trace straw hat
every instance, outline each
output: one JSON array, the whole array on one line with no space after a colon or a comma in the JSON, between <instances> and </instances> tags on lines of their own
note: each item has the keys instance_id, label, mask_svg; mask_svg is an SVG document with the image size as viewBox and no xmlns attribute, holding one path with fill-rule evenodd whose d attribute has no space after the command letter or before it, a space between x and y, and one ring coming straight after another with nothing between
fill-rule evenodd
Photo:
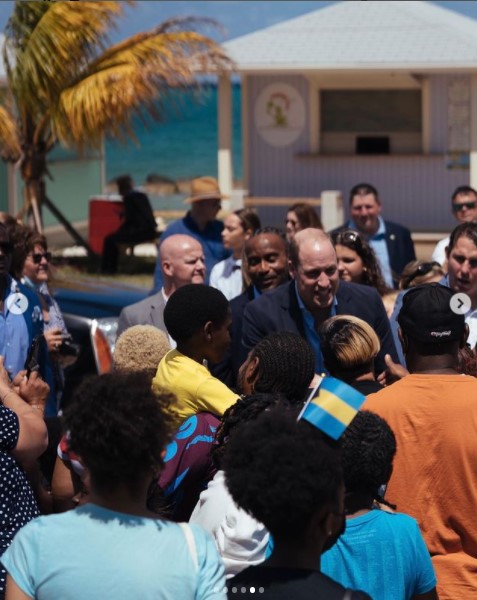
<instances>
[{"instance_id":1,"label":"straw hat","mask_svg":"<svg viewBox=\"0 0 477 600\"><path fill-rule=\"evenodd\" d=\"M222 194L221 194L218 182L214 177L206 176L192 180L191 185L191 196L184 201L187 203L191 203L203 200L220 198L219 199L228 197Z\"/></svg>"}]
</instances>

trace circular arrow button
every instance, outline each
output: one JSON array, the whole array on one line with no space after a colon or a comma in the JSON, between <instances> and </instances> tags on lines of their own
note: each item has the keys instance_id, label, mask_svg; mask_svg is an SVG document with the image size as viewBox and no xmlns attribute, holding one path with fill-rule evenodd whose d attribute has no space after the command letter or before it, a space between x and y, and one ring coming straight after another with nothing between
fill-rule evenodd
<instances>
[{"instance_id":1,"label":"circular arrow button","mask_svg":"<svg viewBox=\"0 0 477 600\"><path fill-rule=\"evenodd\" d=\"M28 308L28 300L26 296L20 292L16 292L7 297L6 303L7 309L12 313L18 315L23 314Z\"/></svg>"},{"instance_id":2,"label":"circular arrow button","mask_svg":"<svg viewBox=\"0 0 477 600\"><path fill-rule=\"evenodd\" d=\"M471 299L467 294L463 293L457 293L452 296L450 303L450 307L453 312L459 315L465 315L471 308Z\"/></svg>"}]
</instances>

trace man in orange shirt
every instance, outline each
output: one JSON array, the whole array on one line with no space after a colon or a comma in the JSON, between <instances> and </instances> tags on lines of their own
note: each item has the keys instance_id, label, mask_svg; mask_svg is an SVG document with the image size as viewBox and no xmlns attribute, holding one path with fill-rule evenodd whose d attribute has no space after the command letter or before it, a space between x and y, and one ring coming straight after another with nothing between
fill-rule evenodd
<instances>
[{"instance_id":1,"label":"man in orange shirt","mask_svg":"<svg viewBox=\"0 0 477 600\"><path fill-rule=\"evenodd\" d=\"M368 397L363 408L374 412L386 419L396 435L397 451L393 471L386 494L386 500L397 505L397 510L407 513L417 519L432 558L438 581L437 587L440 600L466 600L477 596L477 420L477 378L459 374L457 370L458 349L466 343L468 329L463 316L453 311L451 307L453 291L434 282L413 288L403 297L403 305L398 317L401 343L410 373L399 381Z\"/></svg>"}]
</instances>

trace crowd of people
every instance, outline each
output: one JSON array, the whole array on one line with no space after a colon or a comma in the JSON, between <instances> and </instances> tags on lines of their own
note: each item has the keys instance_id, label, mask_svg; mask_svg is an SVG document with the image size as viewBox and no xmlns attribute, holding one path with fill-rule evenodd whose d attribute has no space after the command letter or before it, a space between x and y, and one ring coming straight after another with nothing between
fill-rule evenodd
<instances>
[{"instance_id":1,"label":"crowd of people","mask_svg":"<svg viewBox=\"0 0 477 600\"><path fill-rule=\"evenodd\" d=\"M267 226L252 209L241 209L217 220L223 196L214 177L194 179L186 217L170 225L160 238L153 293L145 300L122 309L111 373L86 379L63 412L61 404L63 369L74 353L61 313L48 288L50 259L46 239L4 214L0 223L0 283L2 294L0 329L0 416L2 420L0 460L0 597L12 600L72 598L143 598L218 599L233 598L359 600L467 600L477 594L477 476L473 465L477 458L477 191L461 185L452 196L452 212L460 223L436 248L431 261L417 260L409 229L383 219L379 192L367 182L354 186L349 196L350 220L328 234L313 207L299 202L289 207L283 229ZM143 230L107 239L104 271L117 268L117 244L153 235L148 209L143 211ZM121 178L126 209L145 201L125 178ZM456 293L468 295L469 311L456 310Z\"/></svg>"}]
</instances>

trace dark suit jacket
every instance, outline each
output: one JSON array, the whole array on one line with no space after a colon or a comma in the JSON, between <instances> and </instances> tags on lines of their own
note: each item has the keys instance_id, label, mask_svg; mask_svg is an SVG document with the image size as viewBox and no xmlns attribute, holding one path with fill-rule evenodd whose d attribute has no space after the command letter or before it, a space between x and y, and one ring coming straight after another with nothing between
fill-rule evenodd
<instances>
[{"instance_id":1,"label":"dark suit jacket","mask_svg":"<svg viewBox=\"0 0 477 600\"><path fill-rule=\"evenodd\" d=\"M395 282L395 287L397 287L398 280L403 270L407 263L416 259L414 245L409 230L403 226L389 221L384 221L385 225L385 239L389 256L390 264ZM348 225L344 225L332 231L332 233L339 232L349 228Z\"/></svg>"},{"instance_id":2,"label":"dark suit jacket","mask_svg":"<svg viewBox=\"0 0 477 600\"><path fill-rule=\"evenodd\" d=\"M137 325L153 325L167 334L167 330L163 319L163 315L165 304L161 291L139 302L133 304L122 309L118 322L117 336L130 327Z\"/></svg>"},{"instance_id":3,"label":"dark suit jacket","mask_svg":"<svg viewBox=\"0 0 477 600\"><path fill-rule=\"evenodd\" d=\"M306 339L305 330L301 311L296 296L294 280L252 301L246 306L243 317L243 331L242 340L244 348L247 351L268 334L277 331L286 331L297 333ZM381 349L375 363L376 372L380 373L385 369L384 354L389 353L396 362L397 354L390 328L389 321L380 296L374 288L367 286L340 281L336 296L337 302L336 313L354 315L364 320L373 327L381 342Z\"/></svg>"},{"instance_id":4,"label":"dark suit jacket","mask_svg":"<svg viewBox=\"0 0 477 600\"><path fill-rule=\"evenodd\" d=\"M243 312L248 303L254 299L253 291L253 287L250 287L244 292L230 301L230 307L232 315L231 338L231 345L227 354L219 364L209 366L211 373L232 389L236 387L239 368L246 357L242 344L242 334Z\"/></svg>"}]
</instances>

